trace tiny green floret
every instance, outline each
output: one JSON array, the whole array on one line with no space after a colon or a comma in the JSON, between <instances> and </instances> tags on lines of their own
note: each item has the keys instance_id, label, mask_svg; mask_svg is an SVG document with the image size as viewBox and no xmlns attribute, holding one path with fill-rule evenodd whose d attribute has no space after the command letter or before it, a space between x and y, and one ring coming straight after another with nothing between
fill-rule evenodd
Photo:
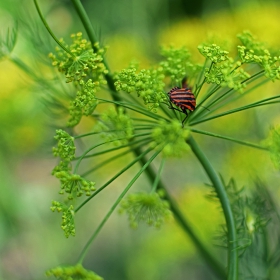
<instances>
[{"instance_id":1,"label":"tiny green floret","mask_svg":"<svg viewBox=\"0 0 280 280\"><path fill-rule=\"evenodd\" d=\"M185 153L189 151L190 149L186 141L189 135L189 130L185 129L182 129L182 123L177 120L172 120L170 123L163 121L160 122L158 127L154 128L151 134L153 141L151 144L152 147L158 150L162 150L162 155L165 157L182 157Z\"/></svg>"},{"instance_id":2,"label":"tiny green floret","mask_svg":"<svg viewBox=\"0 0 280 280\"><path fill-rule=\"evenodd\" d=\"M269 79L273 81L280 79L280 56L272 53L265 47L263 43L258 41L249 31L245 31L237 36L244 45L237 47L239 56L243 64L244 63L253 63L257 64L264 70L265 76Z\"/></svg>"},{"instance_id":3,"label":"tiny green floret","mask_svg":"<svg viewBox=\"0 0 280 280\"><path fill-rule=\"evenodd\" d=\"M49 269L51 270L46 271L46 276L50 277L51 276L52 276L59 280L75 280L73 279L82 280L103 280L103 278L96 274L92 271L86 269L81 265L83 264L78 264L74 266L59 266L55 268Z\"/></svg>"},{"instance_id":4,"label":"tiny green floret","mask_svg":"<svg viewBox=\"0 0 280 280\"><path fill-rule=\"evenodd\" d=\"M52 175L54 175L58 172L64 171L69 172L71 169L70 162L74 159L75 155L76 148L74 142L74 138L68 134L68 133L61 129L57 130L56 129L56 134L54 137L58 142L57 147L53 147L52 152L53 150L53 155L60 158L60 160L57 166L55 166L52 172Z\"/></svg>"},{"instance_id":5,"label":"tiny green floret","mask_svg":"<svg viewBox=\"0 0 280 280\"><path fill-rule=\"evenodd\" d=\"M65 204L61 203L57 201L52 201L52 205L50 208L52 212L58 211L56 212L62 212L62 219L61 228L64 232L66 238L68 238L70 235L75 236L75 229L74 216L75 214L73 205L70 205L69 207Z\"/></svg>"},{"instance_id":6,"label":"tiny green floret","mask_svg":"<svg viewBox=\"0 0 280 280\"><path fill-rule=\"evenodd\" d=\"M200 45L199 44L198 49L203 56L208 59L214 63L218 63L223 62L229 59L228 54L230 52L221 49L221 47L215 44L203 44L205 45Z\"/></svg>"},{"instance_id":7,"label":"tiny green floret","mask_svg":"<svg viewBox=\"0 0 280 280\"><path fill-rule=\"evenodd\" d=\"M112 141L116 146L123 145L127 144L130 139L134 136L134 129L132 119L128 115L124 113L124 109L121 107L117 108L117 111L114 107L110 107L108 110L101 115L100 122L94 127L95 131L102 132L102 137L104 137L105 141Z\"/></svg>"},{"instance_id":8,"label":"tiny green floret","mask_svg":"<svg viewBox=\"0 0 280 280\"><path fill-rule=\"evenodd\" d=\"M163 81L164 77L162 66L154 69L144 69L137 73L137 69L132 65L130 68L124 69L116 75L116 79L115 86L118 91L123 91L129 93L136 92L138 96L142 98L146 106L147 104L149 111L157 112L157 107L158 109L160 103L166 101L166 95L164 91L165 84Z\"/></svg>"},{"instance_id":9,"label":"tiny green floret","mask_svg":"<svg viewBox=\"0 0 280 280\"><path fill-rule=\"evenodd\" d=\"M186 73L191 73L190 68L194 67L193 66L193 65L190 61L190 53L185 47L177 48L170 46L172 47L165 48L167 47L163 47L161 50L161 55L166 59L160 62L160 66L161 66L165 75L171 78L171 80L174 84L175 85L180 85L181 83L182 78L186 76Z\"/></svg>"},{"instance_id":10,"label":"tiny green floret","mask_svg":"<svg viewBox=\"0 0 280 280\"><path fill-rule=\"evenodd\" d=\"M74 142L74 138L68 134L68 133L61 129L57 129L59 130L56 130L56 134L54 137L58 142L57 147L53 147L53 154L55 157L59 157L64 161L70 162L75 156L75 152L76 148Z\"/></svg>"},{"instance_id":11,"label":"tiny green floret","mask_svg":"<svg viewBox=\"0 0 280 280\"><path fill-rule=\"evenodd\" d=\"M81 88L77 93L75 99L70 102L69 112L70 114L70 118L68 121L67 125L71 127L75 126L76 125L80 122L82 115L87 116L88 116L93 113L99 102L95 97L96 92L100 89L100 82L98 81L94 82L91 78L85 82L84 80L79 81L80 88Z\"/></svg>"},{"instance_id":12,"label":"tiny green floret","mask_svg":"<svg viewBox=\"0 0 280 280\"><path fill-rule=\"evenodd\" d=\"M65 74L66 78L66 82L80 81L80 80L90 76L93 79L102 83L106 83L103 75L109 73L104 64L103 58L105 51L104 49L100 48L98 44L95 46L98 51L94 53L91 43L87 40L82 37L82 32L77 32L79 33L71 35L72 43L69 47L61 38L60 42L73 54L71 55L63 50L59 47L56 47L56 55L50 52L49 56L52 61L52 65L58 68L59 71Z\"/></svg>"},{"instance_id":13,"label":"tiny green floret","mask_svg":"<svg viewBox=\"0 0 280 280\"><path fill-rule=\"evenodd\" d=\"M151 226L159 227L163 224L165 220L169 219L172 215L168 202L162 199L160 195L155 192L150 193L142 193L130 194L127 198L122 201L120 210L118 211L121 213L126 212L128 215L131 228L137 228L140 222L144 222Z\"/></svg>"},{"instance_id":14,"label":"tiny green floret","mask_svg":"<svg viewBox=\"0 0 280 280\"><path fill-rule=\"evenodd\" d=\"M66 171L55 172L55 177L59 179L61 184L60 192L59 193L61 194L68 193L68 199L71 200L77 197L81 197L84 193L86 196L90 196L95 189L95 182L90 181L85 179L79 175L77 174L71 174L70 172Z\"/></svg>"}]
</instances>

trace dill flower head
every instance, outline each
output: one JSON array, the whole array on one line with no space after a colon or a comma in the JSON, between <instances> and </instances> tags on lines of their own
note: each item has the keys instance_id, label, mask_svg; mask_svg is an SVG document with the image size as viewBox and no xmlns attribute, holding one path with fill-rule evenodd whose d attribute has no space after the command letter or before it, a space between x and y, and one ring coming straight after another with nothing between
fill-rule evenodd
<instances>
[{"instance_id":1,"label":"dill flower head","mask_svg":"<svg viewBox=\"0 0 280 280\"><path fill-rule=\"evenodd\" d=\"M67 124L70 127L76 126L80 121L83 115L88 116L93 113L99 102L98 101L95 97L96 92L100 89L100 83L97 81L94 82L92 79L88 79L86 82L83 80L79 81L80 90L77 91L75 99L70 102L69 111L70 117Z\"/></svg>"},{"instance_id":2,"label":"dill flower head","mask_svg":"<svg viewBox=\"0 0 280 280\"><path fill-rule=\"evenodd\" d=\"M78 32L77 34L71 34L72 44L68 46L61 38L60 42L68 51L63 50L59 47L56 48L56 55L50 52L49 57L51 58L53 66L57 67L60 72L65 73L66 78L66 82L78 81L87 77L91 77L93 79L102 83L106 83L103 75L109 73L105 66L103 62L103 57L105 50L100 48L98 44L94 44L95 53L92 48L91 43L82 37L82 33Z\"/></svg>"},{"instance_id":3,"label":"dill flower head","mask_svg":"<svg viewBox=\"0 0 280 280\"><path fill-rule=\"evenodd\" d=\"M116 146L124 144L127 144L129 140L133 137L134 133L134 129L132 119L128 115L124 113L124 109L119 106L117 110L111 106L108 110L101 115L99 123L95 127L95 131L102 132L102 137L106 140L104 141L113 142Z\"/></svg>"},{"instance_id":4,"label":"dill flower head","mask_svg":"<svg viewBox=\"0 0 280 280\"><path fill-rule=\"evenodd\" d=\"M64 171L59 171L54 174L56 178L60 179L61 185L60 194L68 193L68 199L71 200L75 198L75 197L79 197L85 194L86 196L90 196L93 191L95 191L95 182L90 181L85 179L79 175L77 174L71 174L70 172Z\"/></svg>"},{"instance_id":5,"label":"dill flower head","mask_svg":"<svg viewBox=\"0 0 280 280\"><path fill-rule=\"evenodd\" d=\"M59 266L55 268L51 269L46 272L46 276L50 277L51 276L55 277L56 279L63 280L79 279L80 280L103 280L103 278L96 274L92 271L86 269L80 264L78 264L74 266Z\"/></svg>"},{"instance_id":6,"label":"dill flower head","mask_svg":"<svg viewBox=\"0 0 280 280\"><path fill-rule=\"evenodd\" d=\"M75 214L73 205L70 205L69 208L66 204L58 202L59 201L52 201L52 205L50 208L52 212L58 211L56 212L62 212L62 219L61 228L64 232L66 238L68 238L70 235L75 236L75 229L74 216Z\"/></svg>"},{"instance_id":7,"label":"dill flower head","mask_svg":"<svg viewBox=\"0 0 280 280\"><path fill-rule=\"evenodd\" d=\"M120 213L127 212L130 223L131 228L137 228L140 222L144 222L149 225L157 227L160 227L166 219L170 218L172 214L170 210L168 202L162 199L160 195L155 192L150 193L142 193L130 194L127 198L122 201L120 210L119 211Z\"/></svg>"},{"instance_id":8,"label":"dill flower head","mask_svg":"<svg viewBox=\"0 0 280 280\"><path fill-rule=\"evenodd\" d=\"M182 129L182 124L177 120L173 120L169 123L164 121L160 122L158 126L154 128L151 134L153 140L150 145L156 149L161 150L164 157L180 157L185 154L185 152L189 151L190 149L186 141L189 135L189 130Z\"/></svg>"},{"instance_id":9,"label":"dill flower head","mask_svg":"<svg viewBox=\"0 0 280 280\"><path fill-rule=\"evenodd\" d=\"M128 93L136 92L138 96L142 98L145 105L148 105L148 109L156 113L158 108L160 103L166 100L166 95L164 91L164 87L165 85L163 81L164 77L163 71L162 67L151 69L143 69L138 72L136 67L133 66L123 70L115 76L116 80L115 85L117 90L119 91L121 90Z\"/></svg>"}]
</instances>

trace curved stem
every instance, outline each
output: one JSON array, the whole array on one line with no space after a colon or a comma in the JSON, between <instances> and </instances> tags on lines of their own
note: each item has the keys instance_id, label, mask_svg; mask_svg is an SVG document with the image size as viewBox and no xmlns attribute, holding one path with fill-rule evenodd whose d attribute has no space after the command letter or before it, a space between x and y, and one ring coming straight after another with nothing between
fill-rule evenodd
<instances>
[{"instance_id":1,"label":"curved stem","mask_svg":"<svg viewBox=\"0 0 280 280\"><path fill-rule=\"evenodd\" d=\"M92 25L86 12L83 6L80 1L81 0L71 0L77 13L79 16L88 36L90 41L91 41L94 51L97 51L97 46L95 45L97 41ZM107 82L108 86L113 92L117 92L115 87L113 78L109 69L109 67L105 59L106 58L103 58L103 62L105 66L108 71L108 73L104 75L105 78ZM122 99L117 95L112 95L112 96L115 101L119 101Z\"/></svg>"},{"instance_id":2,"label":"curved stem","mask_svg":"<svg viewBox=\"0 0 280 280\"><path fill-rule=\"evenodd\" d=\"M228 252L228 275L227 280L238 280L238 252L236 248L237 240L237 236L235 222L229 199L223 184L220 179L220 178L213 168L211 164L192 137L190 137L187 141L191 148L194 153L204 168L215 189L220 201L226 221L228 238L227 244Z\"/></svg>"},{"instance_id":3,"label":"curved stem","mask_svg":"<svg viewBox=\"0 0 280 280\"><path fill-rule=\"evenodd\" d=\"M37 0L34 0L34 3L37 11L40 17L40 18L47 30L51 36L62 49L70 55L70 56L75 57L74 54L69 51L58 39L54 34L50 28L48 24L42 14L38 4Z\"/></svg>"},{"instance_id":4,"label":"curved stem","mask_svg":"<svg viewBox=\"0 0 280 280\"><path fill-rule=\"evenodd\" d=\"M169 202L170 208L175 218L184 231L186 232L203 258L209 266L209 267L218 278L219 279L224 280L226 277L225 269L223 267L215 258L212 254L210 250L205 246L195 233L194 231L188 222L182 214L179 209L177 205L170 195L166 189L164 189L165 191L165 198Z\"/></svg>"}]
</instances>

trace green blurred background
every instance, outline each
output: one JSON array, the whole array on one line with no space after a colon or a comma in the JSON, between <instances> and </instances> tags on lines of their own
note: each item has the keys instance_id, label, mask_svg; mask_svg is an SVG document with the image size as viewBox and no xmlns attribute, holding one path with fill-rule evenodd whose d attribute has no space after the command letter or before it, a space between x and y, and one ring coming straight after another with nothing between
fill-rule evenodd
<instances>
[{"instance_id":1,"label":"green blurred background","mask_svg":"<svg viewBox=\"0 0 280 280\"><path fill-rule=\"evenodd\" d=\"M0 70L0 108L0 170L1 176L0 201L0 280L45 279L44 271L60 264L74 264L84 245L121 190L138 168L134 167L131 174L124 175L106 191L79 212L77 219L77 237L66 239L60 229L60 215L52 213L49 209L52 200L57 198L59 184L50 174L56 160L52 158L51 150L56 124L55 116L50 113L41 99L48 91L8 59L2 58ZM107 58L112 71L117 71L128 65L131 60L139 61L141 67L149 66L159 60L159 49L161 45L187 46L198 61L202 59L197 50L197 45L207 39L232 47L237 43L236 35L245 29L250 31L275 49L280 49L279 22L280 6L277 1L201 0L194 1L174 0L115 0L99 1L82 1L91 19L101 43L109 46ZM85 261L85 267L94 271L108 280L127 280L214 279L188 239L173 220L159 230L144 226L135 231L130 229L125 216L120 216L116 213L110 219L94 243ZM180 197L179 203L202 239L211 244L217 228L223 221L218 206L205 199L207 178L192 154L182 160L170 160L165 168L163 179L176 197ZM0 4L1 35L18 22L18 40L12 56L19 58L44 79L52 78L47 54L54 45L43 27L35 10L33 1L3 0ZM256 175L261 176L279 198L278 175L270 162L269 154L219 140L202 137L196 137L216 168L227 180L231 177L235 178L239 186L252 187ZM279 123L278 111L262 108L257 112L253 111L228 117L204 125L201 129L258 142L266 137L270 127ZM58 37L69 38L69 34L84 31L70 1L41 1L40 4L48 22ZM279 93L279 82L259 88L254 98ZM129 158L112 164L96 175L102 182ZM134 189L149 189L144 177L136 185ZM79 129L84 132L90 125L85 122ZM218 256L223 256L224 252L215 248Z\"/></svg>"}]
</instances>

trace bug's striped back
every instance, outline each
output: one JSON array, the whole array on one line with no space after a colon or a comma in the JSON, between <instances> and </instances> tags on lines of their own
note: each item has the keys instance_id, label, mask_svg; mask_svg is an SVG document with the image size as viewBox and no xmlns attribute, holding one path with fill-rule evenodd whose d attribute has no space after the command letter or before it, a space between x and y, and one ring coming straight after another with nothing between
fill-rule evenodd
<instances>
[{"instance_id":1,"label":"bug's striped back","mask_svg":"<svg viewBox=\"0 0 280 280\"><path fill-rule=\"evenodd\" d=\"M196 100L194 94L192 93L190 88L183 88L175 87L171 89L168 94L171 102L182 109L183 112L187 114L187 111L185 110L193 111L195 110L196 104Z\"/></svg>"}]
</instances>

